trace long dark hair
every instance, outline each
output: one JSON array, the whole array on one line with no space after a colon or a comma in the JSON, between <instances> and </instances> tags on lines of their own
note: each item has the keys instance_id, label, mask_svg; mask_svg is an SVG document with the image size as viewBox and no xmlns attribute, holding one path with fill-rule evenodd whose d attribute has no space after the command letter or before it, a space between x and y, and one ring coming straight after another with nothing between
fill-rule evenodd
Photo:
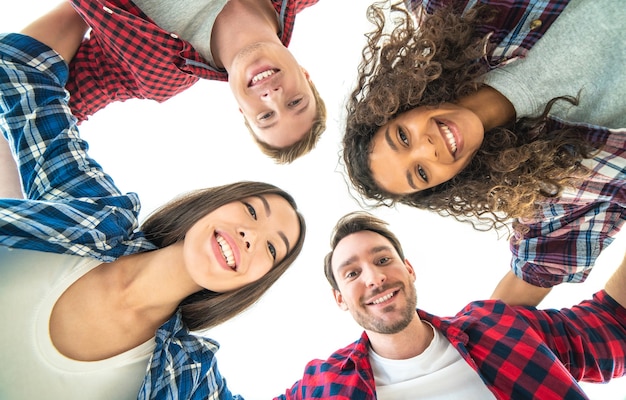
<instances>
[{"instance_id":1,"label":"long dark hair","mask_svg":"<svg viewBox=\"0 0 626 400\"><path fill-rule=\"evenodd\" d=\"M223 293L217 293L204 289L189 296L180 303L184 322L190 330L206 329L217 325L239 314L256 302L296 259L302 249L306 231L305 220L298 210L294 199L289 194L275 186L261 182L239 182L231 184L195 191L173 200L160 208L148 217L141 228L147 239L160 248L182 241L190 228L200 219L214 210L226 204L254 196L275 194L284 198L295 209L300 225L300 233L297 241L285 258L260 279L241 288Z\"/></svg>"},{"instance_id":2,"label":"long dark hair","mask_svg":"<svg viewBox=\"0 0 626 400\"><path fill-rule=\"evenodd\" d=\"M388 21L394 26L386 26L385 10L386 2L372 4L368 9L368 19L376 28L366 35L367 41L358 71L357 85L349 98L345 134L343 140L343 160L352 184L362 196L379 204L392 205L397 202L451 216L462 221L468 221L484 230L503 226L508 219L531 217L537 213L537 202L558 196L565 185L573 185L588 172L579 163L584 158L590 157L593 148L577 129L562 127L555 130L546 116L553 102L559 100L577 103L574 98L553 99L540 118L521 120L510 126L497 128L486 133L481 147L468 166L458 175L437 187L407 195L396 195L380 188L372 175L369 164L373 136L379 128L402 113L420 106L437 106L446 102L452 102L476 92L481 86L478 78L489 70L484 58L489 39L476 28L493 17L492 8L477 6L461 15L462 11L447 6L430 14L422 13L419 26L401 3L391 5Z\"/></svg>"}]
</instances>

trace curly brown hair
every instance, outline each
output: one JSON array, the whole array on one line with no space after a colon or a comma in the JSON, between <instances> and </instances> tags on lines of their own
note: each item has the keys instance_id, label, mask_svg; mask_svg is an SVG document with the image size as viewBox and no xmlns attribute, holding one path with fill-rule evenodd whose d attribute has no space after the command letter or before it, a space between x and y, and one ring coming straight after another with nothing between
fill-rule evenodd
<instances>
[{"instance_id":1,"label":"curly brown hair","mask_svg":"<svg viewBox=\"0 0 626 400\"><path fill-rule=\"evenodd\" d=\"M359 67L357 85L349 98L343 148L343 158L351 183L363 197L374 200L380 205L392 205L397 202L424 209L472 223L476 229L485 230L502 227L512 218L531 218L536 215L538 203L558 196L566 185L573 185L588 173L580 163L583 158L591 157L593 148L575 128L555 128L546 117L554 101L563 100L577 104L573 98L558 98L549 103L541 118L522 119L512 126L497 128L487 132L481 147L468 166L454 178L433 188L406 195L392 194L378 187L370 170L369 157L372 150L372 138L379 128L400 114L420 106L436 106L448 102L452 103L477 91L481 86L478 78L489 70L484 58L489 37L478 32L477 26L494 16L490 7L478 6L461 15L461 11L450 7L440 9L431 14L422 14L418 25L401 3L390 5L388 20L393 22L391 29L385 25L386 2L370 5L367 16L376 29L366 34L367 41ZM524 234L524 228L519 226L518 231Z\"/></svg>"}]
</instances>

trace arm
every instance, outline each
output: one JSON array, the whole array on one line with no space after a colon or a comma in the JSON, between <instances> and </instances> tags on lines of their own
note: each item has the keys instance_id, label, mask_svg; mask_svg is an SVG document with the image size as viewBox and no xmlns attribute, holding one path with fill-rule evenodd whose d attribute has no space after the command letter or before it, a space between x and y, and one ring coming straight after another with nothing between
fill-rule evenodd
<instances>
[{"instance_id":1,"label":"arm","mask_svg":"<svg viewBox=\"0 0 626 400\"><path fill-rule=\"evenodd\" d=\"M503 278L496 287L491 297L493 299L501 300L510 305L518 305L537 306L551 290L551 288L545 288L536 286L526 282L522 279L518 277L510 270Z\"/></svg>"},{"instance_id":2,"label":"arm","mask_svg":"<svg viewBox=\"0 0 626 400\"><path fill-rule=\"evenodd\" d=\"M75 119L71 114L67 105L68 94L63 88L67 75L68 67L58 54L42 43L21 34L0 35L0 131L10 143L19 170L26 199L0 199L0 244L10 247L94 257L104 261L111 261L119 256L155 248L141 236L135 234L140 204L136 194L123 195L95 161L87 156L87 143L79 137Z\"/></svg>"},{"instance_id":3,"label":"arm","mask_svg":"<svg viewBox=\"0 0 626 400\"><path fill-rule=\"evenodd\" d=\"M0 198L22 198L23 196L21 188L19 174L7 141L0 137Z\"/></svg>"},{"instance_id":4,"label":"arm","mask_svg":"<svg viewBox=\"0 0 626 400\"><path fill-rule=\"evenodd\" d=\"M626 254L620 266L607 282L605 286L605 291L617 302L623 307L626 308Z\"/></svg>"},{"instance_id":5,"label":"arm","mask_svg":"<svg viewBox=\"0 0 626 400\"><path fill-rule=\"evenodd\" d=\"M88 27L79 14L75 11L70 3L65 1L49 12L36 20L24 28L21 32L38 40L47 45L59 53L68 64L71 61L87 31Z\"/></svg>"}]
</instances>

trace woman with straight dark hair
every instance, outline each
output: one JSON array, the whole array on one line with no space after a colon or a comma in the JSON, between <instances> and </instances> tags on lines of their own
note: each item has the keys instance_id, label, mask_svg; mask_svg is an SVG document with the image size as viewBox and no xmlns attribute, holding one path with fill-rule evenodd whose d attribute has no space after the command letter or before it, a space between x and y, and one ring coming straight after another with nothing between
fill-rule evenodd
<instances>
[{"instance_id":1,"label":"woman with straight dark hair","mask_svg":"<svg viewBox=\"0 0 626 400\"><path fill-rule=\"evenodd\" d=\"M137 226L140 203L136 193L121 194L113 181L87 153L87 143L79 137L76 122L67 105L68 96L64 88L68 70L67 64L80 40L70 41L67 36L79 38L86 32L83 24L60 24L57 35L42 35L35 25L18 34L0 35L0 131L8 142L19 169L24 197L0 199L0 317L5 322L0 332L0 356L5 364L0 373L0 398L128 399L169 398L185 399L232 398L213 358L219 344L189 331L209 329L237 315L257 301L294 261L303 247L305 223L291 195L268 183L242 182L192 192L170 202L149 216L139 230Z\"/></svg>"},{"instance_id":2,"label":"woman with straight dark hair","mask_svg":"<svg viewBox=\"0 0 626 400\"><path fill-rule=\"evenodd\" d=\"M376 27L368 34L355 90L349 99L343 157L352 184L362 196L381 204L401 203L471 222L479 230L513 226L511 270L493 295L512 304L537 305L553 286L566 282L584 282L601 250L610 244L626 218L624 214L626 170L625 150L626 105L622 95L626 89L626 48L621 29L626 10L619 2L553 1L518 1L408 0L403 4L376 3L369 8L368 18Z\"/></svg>"}]
</instances>

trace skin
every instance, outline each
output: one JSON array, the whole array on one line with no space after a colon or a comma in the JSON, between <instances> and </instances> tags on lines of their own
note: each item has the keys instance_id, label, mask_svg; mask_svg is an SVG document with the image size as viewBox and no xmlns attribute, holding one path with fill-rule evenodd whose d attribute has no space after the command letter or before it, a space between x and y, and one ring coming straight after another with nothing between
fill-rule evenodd
<instances>
[{"instance_id":1,"label":"skin","mask_svg":"<svg viewBox=\"0 0 626 400\"><path fill-rule=\"evenodd\" d=\"M515 118L515 112L511 103L497 91L489 87L484 87L477 92L454 103L444 103L437 107L421 106L401 114L378 129L372 140L372 150L369 158L371 171L377 184L387 192L397 194L408 194L436 186L449 180L467 166L482 143L485 132L507 123Z\"/></svg>"},{"instance_id":2,"label":"skin","mask_svg":"<svg viewBox=\"0 0 626 400\"><path fill-rule=\"evenodd\" d=\"M342 310L349 311L357 323L365 329L375 352L384 357L392 359L406 359L420 354L428 347L433 337L432 327L420 320L416 312L415 271L407 260L402 260L389 241L380 234L369 231L360 231L347 236L340 241L335 248L331 262L333 273L338 285L339 290L333 290L335 301ZM374 304L377 300L382 302Z\"/></svg>"},{"instance_id":3,"label":"skin","mask_svg":"<svg viewBox=\"0 0 626 400\"><path fill-rule=\"evenodd\" d=\"M101 360L121 353L152 339L156 329L170 317L184 298L204 288L219 292L240 288L260 278L287 254L287 242L291 248L296 242L300 231L296 213L286 200L276 194L260 197L254 197L222 206L199 220L190 229L182 242L158 250L122 257L111 263L99 265L71 285L61 296L55 305L50 320L50 335L55 347L63 354L72 359L86 361ZM229 237L228 241L237 255L237 269L226 268L220 246L216 245L216 232ZM276 249L276 260L270 250L270 245Z\"/></svg>"},{"instance_id":4,"label":"skin","mask_svg":"<svg viewBox=\"0 0 626 400\"><path fill-rule=\"evenodd\" d=\"M229 84L242 113L249 123L258 139L272 146L280 148L289 146L302 138L311 128L316 112L316 102L310 86L308 73L300 66L292 54L282 43L277 35L279 28L274 9L269 1L234 0L228 2L216 19L211 40L211 46L216 63L226 69L229 75ZM255 76L262 79L254 80Z\"/></svg>"},{"instance_id":5,"label":"skin","mask_svg":"<svg viewBox=\"0 0 626 400\"><path fill-rule=\"evenodd\" d=\"M79 45L87 30L87 26L67 1L59 5L24 28L20 33L36 38L56 50L68 62L72 59ZM21 183L17 166L14 160L8 142L0 137L0 198L23 198Z\"/></svg>"}]
</instances>

